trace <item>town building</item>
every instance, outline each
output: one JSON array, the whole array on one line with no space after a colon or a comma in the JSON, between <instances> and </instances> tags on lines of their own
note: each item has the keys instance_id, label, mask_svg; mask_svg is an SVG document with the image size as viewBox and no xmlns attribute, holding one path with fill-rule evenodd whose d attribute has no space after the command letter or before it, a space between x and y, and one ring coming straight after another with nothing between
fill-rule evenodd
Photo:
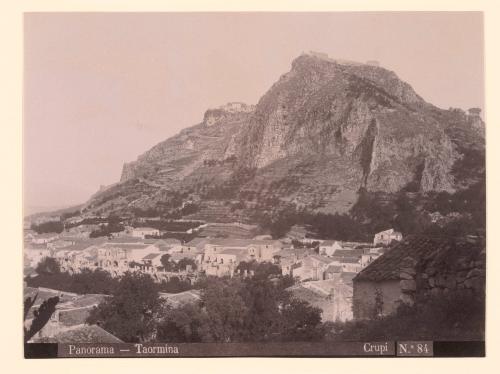
<instances>
[{"instance_id":1,"label":"town building","mask_svg":"<svg viewBox=\"0 0 500 374\"><path fill-rule=\"evenodd\" d=\"M223 276L227 275L232 276L241 261L276 262L275 255L280 251L284 244L276 240L231 239L209 239L204 244L204 248L203 259L201 265L201 269L208 275Z\"/></svg>"},{"instance_id":2,"label":"town building","mask_svg":"<svg viewBox=\"0 0 500 374\"><path fill-rule=\"evenodd\" d=\"M112 243L106 243L97 249L97 261L98 267L108 271L114 276L122 275L124 273L131 270L135 264L141 264L144 257L152 253L160 253L160 249L153 244L133 243L124 243L120 244Z\"/></svg>"},{"instance_id":3,"label":"town building","mask_svg":"<svg viewBox=\"0 0 500 374\"><path fill-rule=\"evenodd\" d=\"M396 242L402 241L403 237L401 233L393 229L389 229L375 234L373 243L375 246L380 245L385 245L385 246L389 245L394 241L398 241Z\"/></svg>"},{"instance_id":4,"label":"town building","mask_svg":"<svg viewBox=\"0 0 500 374\"><path fill-rule=\"evenodd\" d=\"M59 238L58 234L52 233L44 233L42 234L34 235L32 238L32 243L37 244L46 244L50 242L54 241Z\"/></svg>"},{"instance_id":5,"label":"town building","mask_svg":"<svg viewBox=\"0 0 500 374\"><path fill-rule=\"evenodd\" d=\"M300 260L300 267L295 268L292 273L293 277L299 279L300 281L313 280L324 280L324 273L328 266L332 261L329 257L321 256L316 254L312 254Z\"/></svg>"},{"instance_id":6,"label":"town building","mask_svg":"<svg viewBox=\"0 0 500 374\"><path fill-rule=\"evenodd\" d=\"M137 227L132 230L132 236L138 238L146 239L147 236L159 236L160 234L160 230L155 228L147 227Z\"/></svg>"},{"instance_id":7,"label":"town building","mask_svg":"<svg viewBox=\"0 0 500 374\"><path fill-rule=\"evenodd\" d=\"M338 241L330 240L326 240L319 244L319 253L320 255L329 256L329 257L334 255L334 253L338 250L342 250L343 248L340 242Z\"/></svg>"},{"instance_id":8,"label":"town building","mask_svg":"<svg viewBox=\"0 0 500 374\"><path fill-rule=\"evenodd\" d=\"M302 243L307 243L309 244L314 242L321 241L320 240L312 238L311 232L304 226L296 225L295 225L291 227L289 231L286 235L286 239L288 239L288 241L295 240L296 240Z\"/></svg>"},{"instance_id":9,"label":"town building","mask_svg":"<svg viewBox=\"0 0 500 374\"><path fill-rule=\"evenodd\" d=\"M352 308L352 284L350 284L339 277L335 277L327 280L313 281L304 282L293 286L287 289L296 298L300 300L306 301L311 305L320 309L323 322L347 321L353 319Z\"/></svg>"}]
</instances>

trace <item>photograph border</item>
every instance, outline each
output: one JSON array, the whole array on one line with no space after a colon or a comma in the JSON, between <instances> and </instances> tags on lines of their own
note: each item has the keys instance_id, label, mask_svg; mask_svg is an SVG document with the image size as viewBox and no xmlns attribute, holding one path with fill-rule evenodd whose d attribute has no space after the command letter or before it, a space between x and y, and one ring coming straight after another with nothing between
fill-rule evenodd
<instances>
[{"instance_id":1,"label":"photograph border","mask_svg":"<svg viewBox=\"0 0 500 374\"><path fill-rule=\"evenodd\" d=\"M6 207L1 219L1 226L7 236L5 249L9 251L5 264L21 264L22 232L22 93L22 12L45 11L114 11L119 12L156 11L355 11L468 10L483 11L485 24L485 104L486 139L499 139L499 109L493 98L498 97L500 58L495 46L496 35L500 35L499 24L499 10L494 1L414 1L402 3L395 1L355 1L339 1L334 3L323 1L296 2L284 1L267 2L261 1L236 1L231 3L220 1L207 2L203 1L171 1L167 3L159 1L115 1L105 2L77 0L73 1L44 1L43 7L38 1L20 1L2 10L2 43L7 62L2 70L4 86L1 99L8 111L2 113L2 142L4 179L9 181L2 195L2 206ZM320 372L364 370L374 372L387 372L388 368L397 372L419 373L426 370L460 373L472 370L489 372L496 362L499 345L499 321L495 315L500 303L494 296L499 279L495 268L499 262L499 255L492 250L500 244L500 233L493 231L499 200L492 192L500 188L498 165L500 150L487 147L487 188L488 192L487 245L487 290L490 294L487 300L486 341L486 358L474 358L454 360L444 359L419 360L411 358L397 361L356 359L331 361L317 358L286 359L282 358L261 358L187 359L168 361L168 371L197 372L201 369L216 372L237 370L242 373L253 373L258 370L286 371L290 373L315 371ZM83 372L91 370L110 370L116 366L117 360L88 359L79 360L77 365L71 360L24 360L23 355L21 312L22 298L22 277L21 266L9 266L2 276L7 289L5 299L16 300L16 305L6 305L7 312L4 318L5 333L2 342L2 352L8 352L9 363L16 372L41 370ZM122 372L135 372L155 364L156 369L166 368L164 361L128 359Z\"/></svg>"}]
</instances>

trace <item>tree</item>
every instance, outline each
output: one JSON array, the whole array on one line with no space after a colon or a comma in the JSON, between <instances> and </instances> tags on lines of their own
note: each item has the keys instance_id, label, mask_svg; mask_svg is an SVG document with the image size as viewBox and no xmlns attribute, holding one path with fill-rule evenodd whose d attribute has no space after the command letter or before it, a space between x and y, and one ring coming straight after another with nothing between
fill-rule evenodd
<instances>
[{"instance_id":1,"label":"tree","mask_svg":"<svg viewBox=\"0 0 500 374\"><path fill-rule=\"evenodd\" d=\"M250 341L266 341L275 340L281 333L281 321L282 317L280 308L287 293L282 289L275 287L273 283L266 278L247 278L244 282L244 287L241 292L242 297L248 309L245 319L246 339Z\"/></svg>"},{"instance_id":2,"label":"tree","mask_svg":"<svg viewBox=\"0 0 500 374\"><path fill-rule=\"evenodd\" d=\"M114 278L106 271L99 269L92 270L88 269L82 269L81 273L71 274L64 272L43 272L34 277L28 277L25 279L29 287L44 287L56 289L63 291L79 293L80 294L97 293L111 295L118 284L118 278Z\"/></svg>"},{"instance_id":3,"label":"tree","mask_svg":"<svg viewBox=\"0 0 500 374\"><path fill-rule=\"evenodd\" d=\"M52 275L59 274L60 272L60 267L58 263L54 258L50 257L46 257L41 261L38 264L36 268L36 272L39 274L46 275Z\"/></svg>"},{"instance_id":4,"label":"tree","mask_svg":"<svg viewBox=\"0 0 500 374\"><path fill-rule=\"evenodd\" d=\"M61 233L64 229L64 223L59 220L57 221L49 221L38 224L40 225L34 224L31 225L31 229L32 229L39 234L46 233Z\"/></svg>"},{"instance_id":5,"label":"tree","mask_svg":"<svg viewBox=\"0 0 500 374\"><path fill-rule=\"evenodd\" d=\"M161 292L174 293L178 293L189 290L193 288L190 282L188 281L179 279L179 277L173 276L167 281L162 281L159 287Z\"/></svg>"},{"instance_id":6,"label":"tree","mask_svg":"<svg viewBox=\"0 0 500 374\"><path fill-rule=\"evenodd\" d=\"M81 294L97 293L111 295L119 282L117 278L113 278L110 273L101 269L89 270L91 269L82 269L81 273L74 274L70 276L70 281L69 285L71 289L70 291Z\"/></svg>"},{"instance_id":7,"label":"tree","mask_svg":"<svg viewBox=\"0 0 500 374\"><path fill-rule=\"evenodd\" d=\"M191 266L192 271L193 270L196 270L197 266L196 267L196 263L193 259L187 258L186 257L179 260L179 262L177 264L177 269L182 271L186 270L187 266Z\"/></svg>"},{"instance_id":8,"label":"tree","mask_svg":"<svg viewBox=\"0 0 500 374\"><path fill-rule=\"evenodd\" d=\"M241 283L236 279L212 279L202 294L202 306L206 312L207 319L206 323L207 333L205 337L205 341L220 342L231 342L244 341L246 336L245 325L245 320L248 313L248 309L244 301L240 295Z\"/></svg>"},{"instance_id":9,"label":"tree","mask_svg":"<svg viewBox=\"0 0 500 374\"><path fill-rule=\"evenodd\" d=\"M158 341L165 342L202 342L207 333L206 325L207 319L206 313L200 308L198 304L186 304L170 311L169 312L164 320L159 324L158 331Z\"/></svg>"},{"instance_id":10,"label":"tree","mask_svg":"<svg viewBox=\"0 0 500 374\"><path fill-rule=\"evenodd\" d=\"M254 277L245 279L208 277L203 281L202 296L200 302L171 309L160 323L158 329L158 340L163 341L188 342L224 342L305 340L306 341L319 340L323 338L325 331L321 322L321 310L312 307L306 302L294 300L284 288L289 286L288 280L283 279L278 283L265 278L259 279Z\"/></svg>"},{"instance_id":11,"label":"tree","mask_svg":"<svg viewBox=\"0 0 500 374\"><path fill-rule=\"evenodd\" d=\"M251 270L252 270L252 263L251 261L247 262L245 261L241 261L236 268L236 272L244 273L246 269L247 273L248 272Z\"/></svg>"},{"instance_id":12,"label":"tree","mask_svg":"<svg viewBox=\"0 0 500 374\"><path fill-rule=\"evenodd\" d=\"M254 279L267 279L271 276L281 276L281 268L278 266L269 262L262 262L260 263L254 260L248 262L244 261L241 261L236 268L236 272L244 273L245 269L247 272L254 271Z\"/></svg>"},{"instance_id":13,"label":"tree","mask_svg":"<svg viewBox=\"0 0 500 374\"><path fill-rule=\"evenodd\" d=\"M52 297L44 301L40 306L40 307L33 312L34 317L29 328L30 329L24 328L24 339L25 343L27 342L46 325L52 315L56 311L56 306L59 301L59 297L55 296L57 297ZM33 298L33 299L29 297L25 299L24 308L24 321L28 317L29 311L34 304L38 295L37 293Z\"/></svg>"},{"instance_id":14,"label":"tree","mask_svg":"<svg viewBox=\"0 0 500 374\"><path fill-rule=\"evenodd\" d=\"M267 279L271 277L272 276L280 276L282 272L280 267L276 265L269 262L263 262L259 263L255 263L252 270L254 271L254 275L255 279Z\"/></svg>"},{"instance_id":15,"label":"tree","mask_svg":"<svg viewBox=\"0 0 500 374\"><path fill-rule=\"evenodd\" d=\"M171 256L169 254L165 254L160 258L160 262L161 262L164 269L164 271L171 272L171 271L175 271L175 264L171 262L170 261Z\"/></svg>"},{"instance_id":16,"label":"tree","mask_svg":"<svg viewBox=\"0 0 500 374\"><path fill-rule=\"evenodd\" d=\"M87 323L101 325L105 330L109 331L121 339L127 342L142 342L151 340L154 335L156 328L156 321L163 305L158 293L158 286L148 274L132 273L127 272L121 279L111 299L105 301L92 311L87 319Z\"/></svg>"},{"instance_id":17,"label":"tree","mask_svg":"<svg viewBox=\"0 0 500 374\"><path fill-rule=\"evenodd\" d=\"M282 332L281 339L287 341L308 341L321 340L324 333L320 328L321 326L321 311L319 308L313 307L303 300L289 299L282 307L282 317L281 321L282 325Z\"/></svg>"}]
</instances>

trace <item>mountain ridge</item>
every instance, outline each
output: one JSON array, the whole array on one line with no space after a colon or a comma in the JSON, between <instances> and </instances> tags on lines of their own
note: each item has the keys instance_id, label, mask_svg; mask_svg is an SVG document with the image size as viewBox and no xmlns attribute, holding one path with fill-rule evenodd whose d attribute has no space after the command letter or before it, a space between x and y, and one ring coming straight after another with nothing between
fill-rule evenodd
<instances>
[{"instance_id":1,"label":"mountain ridge","mask_svg":"<svg viewBox=\"0 0 500 374\"><path fill-rule=\"evenodd\" d=\"M290 203L315 210L345 213L356 203L360 189L376 192L395 193L409 187L420 192L443 191L452 193L469 185L481 177L481 170L475 170L477 162L469 165L467 159L484 157L484 123L476 111L466 113L458 109L440 109L427 102L393 72L373 64L341 63L321 54L313 53L300 55L292 62L290 71L282 75L254 106L238 103L231 103L206 111L202 121L159 143L133 161L124 165L120 182L92 198L86 205L86 210L107 211L126 211L156 207L172 208L172 194L197 195L202 200L242 200L252 206L248 196L274 196L278 203ZM223 190L230 193L217 197Z\"/></svg>"}]
</instances>

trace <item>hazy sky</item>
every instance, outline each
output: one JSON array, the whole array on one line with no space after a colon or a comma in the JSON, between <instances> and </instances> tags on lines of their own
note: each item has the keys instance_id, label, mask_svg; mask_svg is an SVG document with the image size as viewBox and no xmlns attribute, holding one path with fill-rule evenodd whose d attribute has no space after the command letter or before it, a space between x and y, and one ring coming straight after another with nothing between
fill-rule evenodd
<instances>
[{"instance_id":1,"label":"hazy sky","mask_svg":"<svg viewBox=\"0 0 500 374\"><path fill-rule=\"evenodd\" d=\"M133 160L152 146L186 127L201 122L205 110L234 100L254 104L279 77L290 69L291 61L304 51L314 50L327 53L332 57L363 62L374 59L406 81L426 100L440 107L483 107L483 40L482 17L481 13L393 13L144 13L126 14L108 13L26 14L25 19L24 163L25 207L30 211L44 207L62 206L83 202L102 185L119 181L123 163Z\"/></svg>"}]
</instances>

